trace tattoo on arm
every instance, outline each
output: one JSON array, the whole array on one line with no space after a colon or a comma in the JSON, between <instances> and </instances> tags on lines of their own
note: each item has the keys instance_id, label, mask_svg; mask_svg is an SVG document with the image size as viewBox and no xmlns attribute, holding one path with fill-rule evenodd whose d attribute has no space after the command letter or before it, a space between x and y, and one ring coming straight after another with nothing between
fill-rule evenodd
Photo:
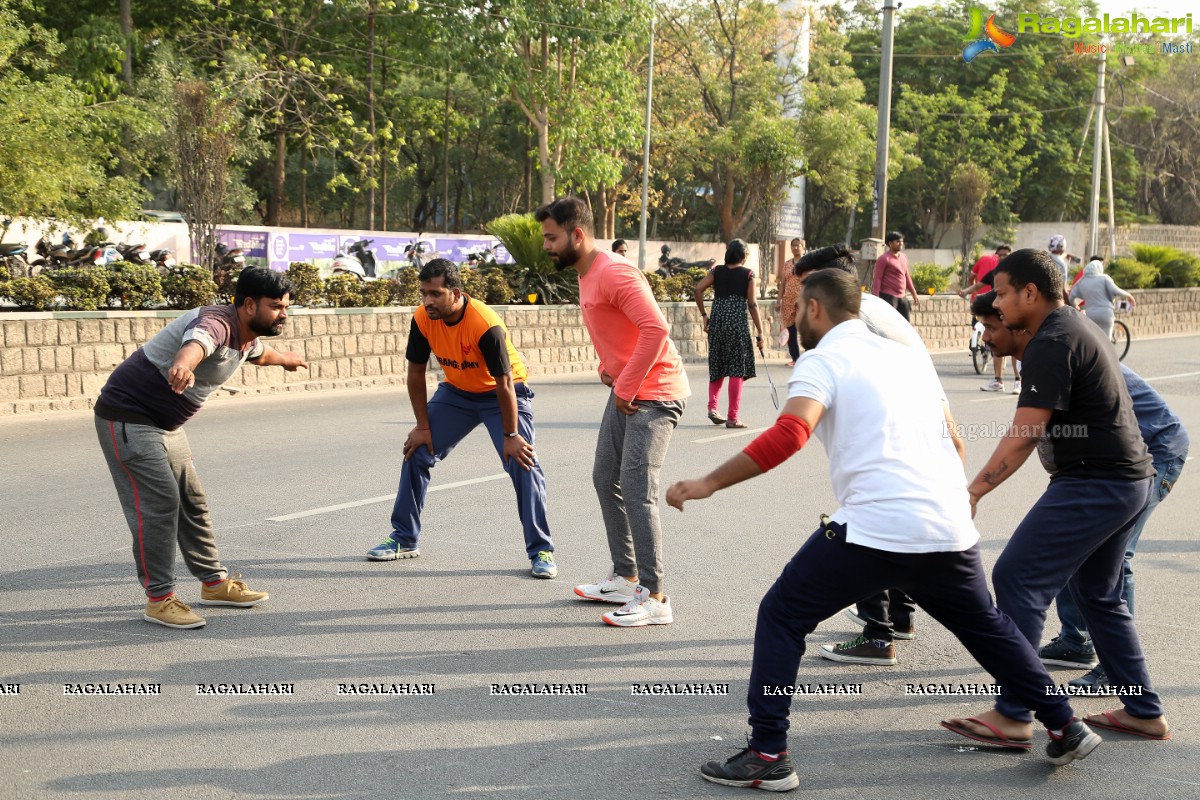
<instances>
[{"instance_id":1,"label":"tattoo on arm","mask_svg":"<svg viewBox=\"0 0 1200 800\"><path fill-rule=\"evenodd\" d=\"M983 481L990 486L997 486L1001 481L1002 477L1006 475L1009 470L1009 466L1006 460L1001 460L1000 464L992 471L986 471L980 476Z\"/></svg>"}]
</instances>

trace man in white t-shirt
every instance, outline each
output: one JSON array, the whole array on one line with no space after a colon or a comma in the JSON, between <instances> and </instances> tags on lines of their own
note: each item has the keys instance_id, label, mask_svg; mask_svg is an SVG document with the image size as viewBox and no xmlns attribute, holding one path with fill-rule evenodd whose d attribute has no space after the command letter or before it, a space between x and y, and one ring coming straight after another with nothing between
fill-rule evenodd
<instances>
[{"instance_id":1,"label":"man in white t-shirt","mask_svg":"<svg viewBox=\"0 0 1200 800\"><path fill-rule=\"evenodd\" d=\"M1086 757L1101 738L1077 720L1065 696L1044 692L1052 682L1030 643L992 601L981 560L967 492L963 447L934 367L922 354L872 333L860 319L861 293L856 278L838 269L810 272L803 284L797 326L805 349L789 383L789 399L776 423L741 452L702 479L677 482L668 489L667 502L682 511L686 500L702 499L782 464L816 433L827 450L832 488L841 507L821 524L791 560L760 604L748 696L752 734L747 748L725 762L710 761L700 769L705 779L726 785L784 791L800 784L787 753L788 714L806 638L822 620L862 597L894 586L903 590L955 635L1005 690L1023 699L1051 732L1046 754L1056 766ZM1032 741L978 735L951 727L957 732L1000 747L1028 749Z\"/></svg>"}]
</instances>

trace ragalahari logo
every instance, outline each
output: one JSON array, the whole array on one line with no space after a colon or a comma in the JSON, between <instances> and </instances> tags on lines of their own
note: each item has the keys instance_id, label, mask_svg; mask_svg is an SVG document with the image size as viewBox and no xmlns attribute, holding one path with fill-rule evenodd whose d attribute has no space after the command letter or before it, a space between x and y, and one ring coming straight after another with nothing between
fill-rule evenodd
<instances>
[{"instance_id":1,"label":"ragalahari logo","mask_svg":"<svg viewBox=\"0 0 1200 800\"><path fill-rule=\"evenodd\" d=\"M973 6L970 10L970 30L966 38L968 43L963 49L962 55L966 63L970 63L973 59L981 53L988 50L998 53L1000 47L1007 48L1015 42L1015 35L1002 30L996 24L994 14L988 16L985 24L983 10Z\"/></svg>"}]
</instances>

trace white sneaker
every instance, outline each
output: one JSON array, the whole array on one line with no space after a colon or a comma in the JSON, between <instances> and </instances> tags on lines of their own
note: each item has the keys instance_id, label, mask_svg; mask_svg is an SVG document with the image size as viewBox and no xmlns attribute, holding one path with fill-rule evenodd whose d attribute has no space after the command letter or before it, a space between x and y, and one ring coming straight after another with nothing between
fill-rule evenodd
<instances>
[{"instance_id":1,"label":"white sneaker","mask_svg":"<svg viewBox=\"0 0 1200 800\"><path fill-rule=\"evenodd\" d=\"M638 627L652 625L664 625L674 622L669 597L665 597L662 601L653 599L647 589L639 585L636 589L635 596L619 609L605 613L602 618L606 624L619 627Z\"/></svg>"},{"instance_id":2,"label":"white sneaker","mask_svg":"<svg viewBox=\"0 0 1200 800\"><path fill-rule=\"evenodd\" d=\"M1021 391L1021 382L1018 380L1013 383L1012 391L1011 389L1011 394L1015 395L1019 395Z\"/></svg>"},{"instance_id":3,"label":"white sneaker","mask_svg":"<svg viewBox=\"0 0 1200 800\"><path fill-rule=\"evenodd\" d=\"M635 597L638 585L618 576L613 572L603 581L593 584L576 585L573 592L579 597L585 599L624 605Z\"/></svg>"},{"instance_id":4,"label":"white sneaker","mask_svg":"<svg viewBox=\"0 0 1200 800\"><path fill-rule=\"evenodd\" d=\"M1004 392L1004 385L1002 381L998 380L993 380L984 387L980 387L981 391L990 392L995 392L1000 393Z\"/></svg>"}]
</instances>

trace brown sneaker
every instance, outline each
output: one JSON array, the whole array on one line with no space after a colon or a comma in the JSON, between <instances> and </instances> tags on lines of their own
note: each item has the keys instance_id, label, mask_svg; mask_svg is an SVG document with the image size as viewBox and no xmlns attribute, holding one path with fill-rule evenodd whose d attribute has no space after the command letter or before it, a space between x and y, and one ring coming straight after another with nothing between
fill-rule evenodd
<instances>
[{"instance_id":1,"label":"brown sneaker","mask_svg":"<svg viewBox=\"0 0 1200 800\"><path fill-rule=\"evenodd\" d=\"M229 576L225 581L212 587L202 586L200 604L215 606L251 607L267 600L270 596L265 592L250 591L239 573Z\"/></svg>"},{"instance_id":2,"label":"brown sneaker","mask_svg":"<svg viewBox=\"0 0 1200 800\"><path fill-rule=\"evenodd\" d=\"M189 606L180 601L174 593L158 602L148 601L143 617L146 621L177 629L192 629L202 627L206 624L206 620L193 612Z\"/></svg>"},{"instance_id":3,"label":"brown sneaker","mask_svg":"<svg viewBox=\"0 0 1200 800\"><path fill-rule=\"evenodd\" d=\"M895 665L897 661L894 645L890 642L885 642L881 640L869 640L862 635L853 640L835 645L822 645L819 654L822 658L845 663L869 665Z\"/></svg>"}]
</instances>

